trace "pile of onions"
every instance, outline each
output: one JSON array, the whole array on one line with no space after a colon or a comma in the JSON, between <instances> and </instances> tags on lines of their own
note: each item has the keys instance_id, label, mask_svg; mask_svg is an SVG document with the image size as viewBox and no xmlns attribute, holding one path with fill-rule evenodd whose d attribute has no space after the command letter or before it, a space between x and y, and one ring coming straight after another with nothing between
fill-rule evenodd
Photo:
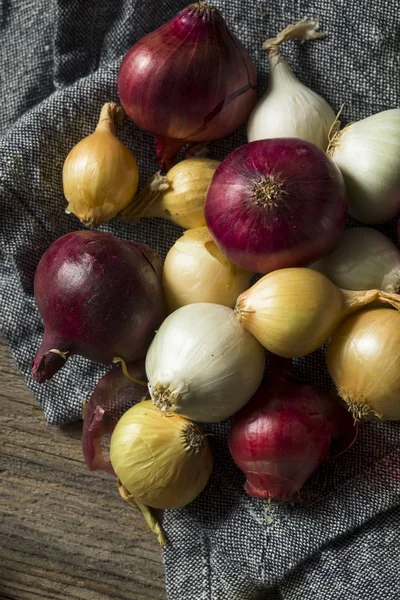
<instances>
[{"instance_id":1,"label":"pile of onions","mask_svg":"<svg viewBox=\"0 0 400 600\"><path fill-rule=\"evenodd\" d=\"M116 356L121 357L128 363L144 357L156 330L164 318L165 312L161 280L161 260L148 246L118 239L107 233L91 231L77 231L63 236L54 242L43 255L36 270L34 284L35 300L44 322L45 329L42 342L32 363L32 377L40 383L49 379L62 367L69 356L78 354L96 362L111 364Z\"/></svg>"},{"instance_id":2,"label":"pile of onions","mask_svg":"<svg viewBox=\"0 0 400 600\"><path fill-rule=\"evenodd\" d=\"M180 149L189 142L199 142L218 139L235 131L247 118L256 100L256 74L252 61L242 44L229 30L223 18L217 9L203 2L197 2L184 9L170 21L137 42L124 57L118 74L118 93L122 104L129 117L139 126L155 136L157 161L161 170L169 170Z\"/></svg>"},{"instance_id":3,"label":"pile of onions","mask_svg":"<svg viewBox=\"0 0 400 600\"><path fill-rule=\"evenodd\" d=\"M369 419L400 420L400 315L397 311L384 308L375 308L362 311L346 319L334 334L328 345L326 358L329 372L338 390L338 394L348 405L350 410L356 419Z\"/></svg>"},{"instance_id":4,"label":"pile of onions","mask_svg":"<svg viewBox=\"0 0 400 600\"><path fill-rule=\"evenodd\" d=\"M266 273L283 268L307 265L330 251L336 243L344 227L347 214L347 203L343 181L340 171L324 152L311 143L293 138L283 138L251 142L233 151L219 166L211 182L206 198L205 213L207 225L217 245L232 262L249 271Z\"/></svg>"},{"instance_id":5,"label":"pile of onions","mask_svg":"<svg viewBox=\"0 0 400 600\"><path fill-rule=\"evenodd\" d=\"M83 455L90 470L102 470L107 472L114 473L111 462L104 457L102 449L102 439L107 434L112 433L123 409L126 405L138 402L146 397L147 387L145 382L140 380L145 379L144 360L127 365L126 370L119 367L113 369L100 379L84 410L84 419L82 437L82 445Z\"/></svg>"},{"instance_id":6,"label":"pile of onions","mask_svg":"<svg viewBox=\"0 0 400 600\"><path fill-rule=\"evenodd\" d=\"M229 435L229 448L233 459L246 476L245 490L250 496L275 500L294 500L304 483L328 455L332 442L339 441L335 446L334 456L348 449L356 441L357 429L349 412L330 396L320 388L298 382L293 373L290 361L277 362L274 358L272 364L271 375L267 383L262 385L246 406L233 417Z\"/></svg>"},{"instance_id":7,"label":"pile of onions","mask_svg":"<svg viewBox=\"0 0 400 600\"><path fill-rule=\"evenodd\" d=\"M221 252L212 239L206 226L186 231L182 237L178 239L169 251L165 260L163 272L163 286L167 309L171 312L182 306L193 303L206 302L228 306L233 308L239 295L249 287L252 274L239 268L228 260Z\"/></svg>"},{"instance_id":8,"label":"pile of onions","mask_svg":"<svg viewBox=\"0 0 400 600\"><path fill-rule=\"evenodd\" d=\"M228 28L218 9L200 0L139 41L126 53L118 72L118 93L125 111L135 124L154 136L159 170L136 197L140 175L134 155L115 135L114 122L121 119L124 111L112 101L103 105L95 132L74 145L64 164L63 183L68 209L87 227L95 227L118 215L130 224L144 217L164 217L188 231L168 250L163 271L161 258L145 244L121 240L105 232L75 231L55 240L41 258L34 277L34 298L44 323L44 336L32 364L32 376L39 384L52 378L72 354L105 364L121 363L100 379L84 411L82 451L89 470L99 469L117 477L121 497L140 509L162 545L167 541L153 509L175 509L189 504L204 490L213 470L213 458L206 434L195 421L213 423L232 417L228 447L235 463L246 475L245 491L252 497L293 502L309 477L325 459L344 453L356 440L359 419L400 419L400 251L381 233L364 227L343 232L350 199L350 214L364 223L381 224L400 214L400 109L384 111L338 131L340 125L327 101L299 82L279 51L285 41L319 38L318 21L300 21L265 42L271 74L267 91L256 105L256 72L247 51ZM314 386L297 381L290 359L309 355L329 340L325 359L339 399ZM207 141L223 138L248 120L248 143L236 149L221 162L205 158ZM270 354L271 376L263 385L266 348ZM111 433L110 460L103 455L102 442ZM178 153L190 143L181 162L174 165ZM254 273L265 275L248 289Z\"/></svg>"},{"instance_id":9,"label":"pile of onions","mask_svg":"<svg viewBox=\"0 0 400 600\"><path fill-rule=\"evenodd\" d=\"M388 292L399 293L400 289L400 252L393 242L383 234L371 228L360 227L345 230L337 245L329 254L310 266L312 268L326 275L336 286L351 290L381 289Z\"/></svg>"},{"instance_id":10,"label":"pile of onions","mask_svg":"<svg viewBox=\"0 0 400 600\"><path fill-rule=\"evenodd\" d=\"M328 152L343 174L349 194L349 212L353 217L366 224L378 224L387 222L400 213L400 109L393 109L378 113L360 121L349 125L335 135L330 145Z\"/></svg>"},{"instance_id":11,"label":"pile of onions","mask_svg":"<svg viewBox=\"0 0 400 600\"><path fill-rule=\"evenodd\" d=\"M264 370L265 356L263 348L257 341L237 320L232 309L212 303L195 303L180 308L167 317L158 330L146 356L146 371L151 398L156 406L168 414L180 414L196 421L205 422L215 422L224 420L240 409L251 397L260 385Z\"/></svg>"},{"instance_id":12,"label":"pile of onions","mask_svg":"<svg viewBox=\"0 0 400 600\"><path fill-rule=\"evenodd\" d=\"M265 276L239 297L235 309L235 313L240 322L271 352L279 356L290 358L304 356L318 349L328 339L347 316L361 308L375 301L400 309L400 296L377 290L359 291L344 290L336 287L328 278L315 270L304 268L294 268L275 271Z\"/></svg>"}]
</instances>

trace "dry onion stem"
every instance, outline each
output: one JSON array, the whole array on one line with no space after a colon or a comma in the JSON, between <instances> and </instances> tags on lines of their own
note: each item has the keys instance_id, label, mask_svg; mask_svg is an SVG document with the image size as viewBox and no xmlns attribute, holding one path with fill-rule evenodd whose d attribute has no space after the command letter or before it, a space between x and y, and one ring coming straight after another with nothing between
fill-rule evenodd
<instances>
[{"instance_id":1,"label":"dry onion stem","mask_svg":"<svg viewBox=\"0 0 400 600\"><path fill-rule=\"evenodd\" d=\"M151 210L154 203L159 200L163 192L169 189L170 185L167 180L166 175L162 175L160 170L150 177L144 189L138 194L136 196L133 202L119 214L123 220L129 223L137 223L142 217L151 216Z\"/></svg>"},{"instance_id":2,"label":"dry onion stem","mask_svg":"<svg viewBox=\"0 0 400 600\"><path fill-rule=\"evenodd\" d=\"M167 542L164 532L158 520L153 512L150 507L136 500L123 485L118 479L118 489L121 497L133 507L138 508L142 513L148 525L152 532L156 534L160 545L165 546Z\"/></svg>"},{"instance_id":3,"label":"dry onion stem","mask_svg":"<svg viewBox=\"0 0 400 600\"><path fill-rule=\"evenodd\" d=\"M291 40L298 40L305 41L311 39L316 39L324 37L326 34L323 32L318 32L319 24L318 20L312 21L308 21L304 20L288 26L279 33L276 37L266 40L263 45L263 48L267 50L271 55L275 54L279 54L281 44Z\"/></svg>"}]
</instances>

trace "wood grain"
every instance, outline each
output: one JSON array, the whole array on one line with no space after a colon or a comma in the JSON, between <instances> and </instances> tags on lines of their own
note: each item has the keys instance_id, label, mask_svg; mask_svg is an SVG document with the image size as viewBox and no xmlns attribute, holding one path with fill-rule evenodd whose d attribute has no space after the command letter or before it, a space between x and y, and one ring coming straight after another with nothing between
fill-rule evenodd
<instances>
[{"instance_id":1,"label":"wood grain","mask_svg":"<svg viewBox=\"0 0 400 600\"><path fill-rule=\"evenodd\" d=\"M155 537L149 531L140 513L124 504L120 498L112 477L98 472L89 472L83 460L80 442L81 424L59 427L47 425L42 412L17 370L9 349L0 334L0 598L4 600L37 600L41 599L62 600L153 600L166 598L161 550Z\"/></svg>"}]
</instances>

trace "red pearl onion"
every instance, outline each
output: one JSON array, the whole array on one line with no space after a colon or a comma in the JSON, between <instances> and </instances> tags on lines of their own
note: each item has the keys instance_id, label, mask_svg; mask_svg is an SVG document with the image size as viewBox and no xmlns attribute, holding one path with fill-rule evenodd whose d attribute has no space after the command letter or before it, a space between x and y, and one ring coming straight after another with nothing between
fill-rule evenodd
<instances>
[{"instance_id":1,"label":"red pearl onion","mask_svg":"<svg viewBox=\"0 0 400 600\"><path fill-rule=\"evenodd\" d=\"M265 274L283 268L305 266L329 252L337 241L343 229L347 215L347 204L343 179L339 170L330 158L314 144L295 138L282 138L257 141L245 145L235 150L223 161L214 174L206 197L205 214L207 225L215 241L225 255L234 263L246 270Z\"/></svg>"},{"instance_id":2,"label":"red pearl onion","mask_svg":"<svg viewBox=\"0 0 400 600\"><path fill-rule=\"evenodd\" d=\"M347 449L356 439L357 431L350 413L321 389L314 386L300 383L294 378L291 368L291 362L273 357L272 374L268 382L260 387L249 403L233 417L229 435L229 448L233 459L246 476L245 490L250 496L280 500L289 500L294 499L305 482L328 455L331 446L333 451L331 456L335 456Z\"/></svg>"},{"instance_id":3,"label":"red pearl onion","mask_svg":"<svg viewBox=\"0 0 400 600\"><path fill-rule=\"evenodd\" d=\"M219 10L202 2L197 2L184 9L170 21L137 42L128 52L122 62L118 77L118 91L121 102L128 116L139 126L155 136L157 161L162 170L169 170L178 151L187 143L214 140L228 135L245 122L256 100L256 74L252 61L242 44L229 30Z\"/></svg>"}]
</instances>

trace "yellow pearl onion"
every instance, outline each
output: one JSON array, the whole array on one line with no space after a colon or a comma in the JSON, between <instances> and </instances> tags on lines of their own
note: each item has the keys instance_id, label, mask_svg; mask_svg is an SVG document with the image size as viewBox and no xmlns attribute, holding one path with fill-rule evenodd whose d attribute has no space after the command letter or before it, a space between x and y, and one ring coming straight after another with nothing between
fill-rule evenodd
<instances>
[{"instance_id":1,"label":"yellow pearl onion","mask_svg":"<svg viewBox=\"0 0 400 600\"><path fill-rule=\"evenodd\" d=\"M151 401L143 401L130 408L119 420L111 438L110 449L110 459L115 472L120 481L136 501L154 508L165 509L181 507L188 504L198 496L206 485L213 467L213 459L206 437L198 425L179 415L165 415L154 406Z\"/></svg>"},{"instance_id":2,"label":"yellow pearl onion","mask_svg":"<svg viewBox=\"0 0 400 600\"><path fill-rule=\"evenodd\" d=\"M178 163L168 171L166 179L169 186L163 193L160 201L150 209L148 216L165 216L183 228L195 228L205 225L204 206L206 194L212 178L220 162L207 158L191 158Z\"/></svg>"},{"instance_id":3,"label":"yellow pearl onion","mask_svg":"<svg viewBox=\"0 0 400 600\"><path fill-rule=\"evenodd\" d=\"M85 226L91 227L99 225L114 217L131 202L137 190L139 179L138 167L135 158L128 148L116 137L114 127L114 118L122 117L122 109L114 103L106 103L102 109L97 127L94 133L83 139L72 148L65 161L63 169L63 181L64 193L69 205L65 212L75 214Z\"/></svg>"},{"instance_id":4,"label":"yellow pearl onion","mask_svg":"<svg viewBox=\"0 0 400 600\"><path fill-rule=\"evenodd\" d=\"M253 334L255 338L271 352L283 357L293 358L307 355L316 350L328 340L343 319L363 306L376 300L400 308L400 296L376 290L358 291L343 290L337 287L323 274L308 268L286 268L269 273L238 298L235 313L240 322Z\"/></svg>"},{"instance_id":5,"label":"yellow pearl onion","mask_svg":"<svg viewBox=\"0 0 400 600\"><path fill-rule=\"evenodd\" d=\"M375 308L361 311L347 318L336 331L328 345L326 358L328 369L342 399L346 401L356 419L378 417L387 420L400 420L400 315L398 311L385 308Z\"/></svg>"},{"instance_id":6,"label":"yellow pearl onion","mask_svg":"<svg viewBox=\"0 0 400 600\"><path fill-rule=\"evenodd\" d=\"M165 260L163 272L163 279L164 295L169 311L173 311L184 305L200 302L206 302L218 304L234 308L238 295L248 288L252 274L231 263L220 251L212 239L206 226L188 230L175 243L169 251Z\"/></svg>"},{"instance_id":7,"label":"yellow pearl onion","mask_svg":"<svg viewBox=\"0 0 400 600\"><path fill-rule=\"evenodd\" d=\"M207 158L190 158L182 161L173 166L164 177L159 172L153 176L147 186L137 195L132 203L122 213L123 219L128 222L136 222L143 217L150 217L165 218L186 229L201 227L206 225L204 210L206 194L212 178L220 162Z\"/></svg>"},{"instance_id":8,"label":"yellow pearl onion","mask_svg":"<svg viewBox=\"0 0 400 600\"><path fill-rule=\"evenodd\" d=\"M291 358L302 356L311 353L324 343L339 322L344 306L344 302L339 290L325 276L310 269L290 268L275 271L265 276L239 297L236 308L236 313L243 324L268 350L280 356Z\"/></svg>"}]
</instances>

